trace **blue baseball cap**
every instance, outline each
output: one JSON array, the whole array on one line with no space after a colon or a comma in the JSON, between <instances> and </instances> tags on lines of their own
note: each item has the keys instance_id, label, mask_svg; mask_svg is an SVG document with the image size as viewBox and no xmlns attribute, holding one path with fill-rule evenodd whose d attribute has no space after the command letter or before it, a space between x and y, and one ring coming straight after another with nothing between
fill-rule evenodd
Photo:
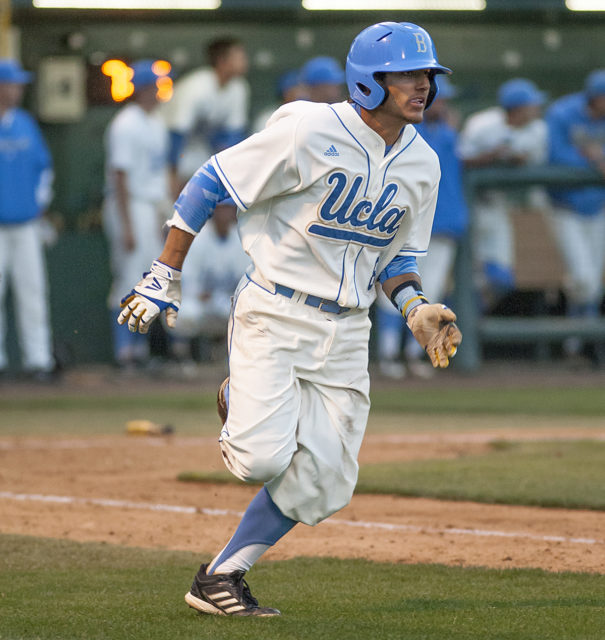
<instances>
[{"instance_id":1,"label":"blue baseball cap","mask_svg":"<svg viewBox=\"0 0 605 640\"><path fill-rule=\"evenodd\" d=\"M589 99L592 98L605 95L605 69L599 69L590 73L587 78L585 84L585 91L586 95Z\"/></svg>"},{"instance_id":2,"label":"blue baseball cap","mask_svg":"<svg viewBox=\"0 0 605 640\"><path fill-rule=\"evenodd\" d=\"M516 78L506 82L500 86L498 93L498 100L500 105L505 109L512 109L518 107L532 105L542 105L545 101L545 94L537 88L537 87L532 81L522 78Z\"/></svg>"},{"instance_id":3,"label":"blue baseball cap","mask_svg":"<svg viewBox=\"0 0 605 640\"><path fill-rule=\"evenodd\" d=\"M32 74L30 72L24 71L17 61L10 59L0 59L0 83L6 83L25 84L30 82L32 78Z\"/></svg>"},{"instance_id":4,"label":"blue baseball cap","mask_svg":"<svg viewBox=\"0 0 605 640\"><path fill-rule=\"evenodd\" d=\"M444 99L452 99L458 95L458 90L450 81L448 76L440 74L435 77L435 81L438 88L437 98Z\"/></svg>"},{"instance_id":5,"label":"blue baseball cap","mask_svg":"<svg viewBox=\"0 0 605 640\"><path fill-rule=\"evenodd\" d=\"M300 72L300 80L305 84L309 86L314 86L322 84L342 84L345 80L345 74L341 66L337 60L333 58L325 56L319 56L311 59L305 63Z\"/></svg>"},{"instance_id":6,"label":"blue baseball cap","mask_svg":"<svg viewBox=\"0 0 605 640\"><path fill-rule=\"evenodd\" d=\"M297 70L291 70L282 74L278 79L277 84L277 88L280 95L284 94L291 89L301 83L300 76L300 72Z\"/></svg>"},{"instance_id":7,"label":"blue baseball cap","mask_svg":"<svg viewBox=\"0 0 605 640\"><path fill-rule=\"evenodd\" d=\"M153 71L153 66L156 60L150 59L146 59L135 62L131 66L134 72L134 75L132 81L135 87L135 91L139 90L151 85L155 85L159 76Z\"/></svg>"}]
</instances>

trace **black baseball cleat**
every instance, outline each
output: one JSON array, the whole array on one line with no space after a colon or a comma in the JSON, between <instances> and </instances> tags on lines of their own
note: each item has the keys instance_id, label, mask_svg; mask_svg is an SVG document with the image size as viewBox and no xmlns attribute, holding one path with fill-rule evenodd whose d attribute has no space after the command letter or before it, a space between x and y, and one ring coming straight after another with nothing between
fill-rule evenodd
<instances>
[{"instance_id":1,"label":"black baseball cleat","mask_svg":"<svg viewBox=\"0 0 605 640\"><path fill-rule=\"evenodd\" d=\"M203 564L196 575L190 590L185 596L186 603L192 608L204 613L218 615L271 617L281 615L280 610L264 607L259 607L258 602L251 594L249 587L244 579L245 571L236 571L230 574L206 575L207 564Z\"/></svg>"}]
</instances>

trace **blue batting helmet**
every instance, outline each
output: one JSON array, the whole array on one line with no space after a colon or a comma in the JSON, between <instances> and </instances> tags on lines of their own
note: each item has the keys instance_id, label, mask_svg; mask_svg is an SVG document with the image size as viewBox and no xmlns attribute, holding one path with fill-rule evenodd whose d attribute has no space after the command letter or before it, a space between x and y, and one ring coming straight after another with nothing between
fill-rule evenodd
<instances>
[{"instance_id":1,"label":"blue batting helmet","mask_svg":"<svg viewBox=\"0 0 605 640\"><path fill-rule=\"evenodd\" d=\"M346 80L351 99L364 108L370 110L377 108L388 97L385 89L375 80L374 73L379 72L410 71L424 69L432 69L430 89L425 109L429 107L437 93L437 86L434 80L434 74L451 73L450 69L439 64L433 42L427 31L412 23L383 22L366 28L353 41L346 62Z\"/></svg>"}]
</instances>

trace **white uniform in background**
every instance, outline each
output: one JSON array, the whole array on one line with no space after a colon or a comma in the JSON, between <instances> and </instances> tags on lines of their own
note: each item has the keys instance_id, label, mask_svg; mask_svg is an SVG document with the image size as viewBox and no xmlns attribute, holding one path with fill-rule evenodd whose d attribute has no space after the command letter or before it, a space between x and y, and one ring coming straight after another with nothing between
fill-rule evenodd
<instances>
[{"instance_id":1,"label":"white uniform in background","mask_svg":"<svg viewBox=\"0 0 605 640\"><path fill-rule=\"evenodd\" d=\"M225 335L231 307L231 300L238 283L251 261L242 248L235 223L225 238L219 236L211 219L204 227L194 241L188 253L182 272L182 299L175 329L176 336L190 338L202 335Z\"/></svg>"},{"instance_id":2,"label":"white uniform in background","mask_svg":"<svg viewBox=\"0 0 605 640\"><path fill-rule=\"evenodd\" d=\"M468 160L503 146L509 147L511 154L520 154L527 155L526 166L543 164L546 160L548 151L548 139L546 123L541 119L534 120L525 126L517 128L510 126L506 120L506 111L500 107L492 107L472 115L467 120L460 135L460 143L459 150L462 160ZM528 194L527 190L491 190L483 192L475 201L474 227L476 255L480 262L497 265L512 274L514 270L515 251L513 229L510 217L510 211L513 206L527 203ZM529 194L532 201L540 202L540 190L533 189Z\"/></svg>"},{"instance_id":3,"label":"white uniform in background","mask_svg":"<svg viewBox=\"0 0 605 640\"><path fill-rule=\"evenodd\" d=\"M105 139L106 153L106 195L104 205L104 226L110 245L113 280L109 298L109 307L114 310L120 308L120 301L131 285L161 251L163 242L161 230L169 212L168 169L168 132L157 112L147 113L137 104L131 103L120 110L108 126ZM125 251L123 224L117 207L113 171L120 170L126 173L129 197L129 210L135 243L134 251Z\"/></svg>"},{"instance_id":4,"label":"white uniform in background","mask_svg":"<svg viewBox=\"0 0 605 640\"><path fill-rule=\"evenodd\" d=\"M249 95L249 87L247 81L240 77L232 78L223 86L219 85L216 73L211 67L191 71L176 83L173 98L162 106L162 114L169 129L185 136L185 146L178 165L178 174L184 181L190 178L195 172L216 150L216 136L220 136L226 131L245 131L248 123ZM219 139L218 146L222 146Z\"/></svg>"}]
</instances>

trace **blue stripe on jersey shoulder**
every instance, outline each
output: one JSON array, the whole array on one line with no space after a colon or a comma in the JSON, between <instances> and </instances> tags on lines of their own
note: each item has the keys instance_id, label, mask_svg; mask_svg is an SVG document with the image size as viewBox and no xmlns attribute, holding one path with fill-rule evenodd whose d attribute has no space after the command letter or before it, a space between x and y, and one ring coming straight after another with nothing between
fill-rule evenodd
<instances>
[{"instance_id":1,"label":"blue stripe on jersey shoulder","mask_svg":"<svg viewBox=\"0 0 605 640\"><path fill-rule=\"evenodd\" d=\"M220 174L222 180L229 186L229 190L231 194L236 202L238 207L239 208L245 211L249 208L244 205L244 204L226 175L220 164L216 155L212 157Z\"/></svg>"},{"instance_id":2,"label":"blue stripe on jersey shoulder","mask_svg":"<svg viewBox=\"0 0 605 640\"><path fill-rule=\"evenodd\" d=\"M370 181L371 171L369 154L363 145L347 127L333 107L329 106L338 120L342 126L347 132L355 141L365 153L366 157L368 173L367 178L364 194L364 196L367 195L367 191Z\"/></svg>"}]
</instances>

